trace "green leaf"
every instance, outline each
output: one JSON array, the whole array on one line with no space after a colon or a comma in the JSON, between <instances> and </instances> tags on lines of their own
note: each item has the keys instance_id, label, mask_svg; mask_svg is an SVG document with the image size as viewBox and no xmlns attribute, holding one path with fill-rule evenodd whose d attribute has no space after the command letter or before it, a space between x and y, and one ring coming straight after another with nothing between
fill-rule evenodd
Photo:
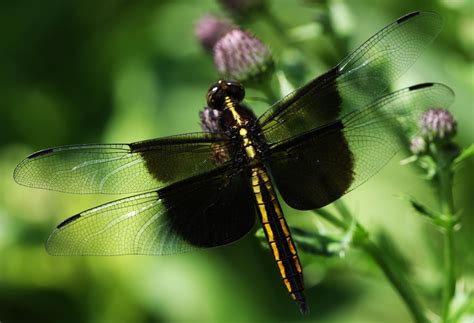
<instances>
[{"instance_id":1,"label":"green leaf","mask_svg":"<svg viewBox=\"0 0 474 323\"><path fill-rule=\"evenodd\" d=\"M436 212L431 210L426 206L420 202L414 197L407 194L406 198L417 213L426 217L430 219L430 220L434 220L439 217L440 217L440 214Z\"/></svg>"},{"instance_id":2,"label":"green leaf","mask_svg":"<svg viewBox=\"0 0 474 323\"><path fill-rule=\"evenodd\" d=\"M455 159L453 163L454 167L456 167L469 158L469 157L474 156L474 144L471 144L471 145L462 150L460 154Z\"/></svg>"},{"instance_id":3,"label":"green leaf","mask_svg":"<svg viewBox=\"0 0 474 323\"><path fill-rule=\"evenodd\" d=\"M313 210L313 212L327 221L336 227L340 229L346 230L349 227L350 223L346 223L346 222L342 220L331 212L323 208L319 209L317 209Z\"/></svg>"},{"instance_id":4,"label":"green leaf","mask_svg":"<svg viewBox=\"0 0 474 323\"><path fill-rule=\"evenodd\" d=\"M414 197L407 195L406 198L417 213L423 216L429 220L433 224L439 227L443 228L447 228L451 226L456 225L459 221L459 215L450 216L448 217L443 214L433 210L429 208L420 202L415 199Z\"/></svg>"},{"instance_id":5,"label":"green leaf","mask_svg":"<svg viewBox=\"0 0 474 323\"><path fill-rule=\"evenodd\" d=\"M418 156L416 155L412 155L404 159L399 162L401 166L405 166L407 165L415 162L418 161Z\"/></svg>"},{"instance_id":6,"label":"green leaf","mask_svg":"<svg viewBox=\"0 0 474 323\"><path fill-rule=\"evenodd\" d=\"M346 223L351 223L353 220L352 214L351 213L347 206L343 201L343 199L337 199L333 204L336 209L338 212L344 219Z\"/></svg>"},{"instance_id":7,"label":"green leaf","mask_svg":"<svg viewBox=\"0 0 474 323\"><path fill-rule=\"evenodd\" d=\"M435 161L432 157L428 155L425 155L418 158L418 165L423 169L426 171L425 179L430 180L431 180L435 177L437 170L437 166Z\"/></svg>"},{"instance_id":8,"label":"green leaf","mask_svg":"<svg viewBox=\"0 0 474 323\"><path fill-rule=\"evenodd\" d=\"M293 238L298 248L308 253L319 256L324 256L328 257L338 255L344 250L343 245L340 240L332 236L315 232L310 232L302 229L296 228L292 228L291 230Z\"/></svg>"},{"instance_id":9,"label":"green leaf","mask_svg":"<svg viewBox=\"0 0 474 323\"><path fill-rule=\"evenodd\" d=\"M299 249L307 253L314 254L312 255L331 257L329 256L339 255L348 248L338 239L329 235L312 232L302 229L292 227L291 230L294 241ZM265 249L269 249L268 243L264 232L261 228L256 231L255 235L261 244Z\"/></svg>"}]
</instances>

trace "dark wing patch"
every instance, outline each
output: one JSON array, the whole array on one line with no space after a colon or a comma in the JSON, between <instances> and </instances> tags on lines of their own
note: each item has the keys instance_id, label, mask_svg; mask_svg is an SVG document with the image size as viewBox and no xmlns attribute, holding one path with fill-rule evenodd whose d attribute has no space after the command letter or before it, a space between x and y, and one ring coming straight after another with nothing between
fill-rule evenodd
<instances>
[{"instance_id":1,"label":"dark wing patch","mask_svg":"<svg viewBox=\"0 0 474 323\"><path fill-rule=\"evenodd\" d=\"M344 136L344 124L339 121L315 131L299 137L297 141L289 141L273 149L271 155L270 168L281 194L287 204L296 209L315 209L331 203L345 193L351 185L354 179L353 169L354 165L353 156L348 143Z\"/></svg>"},{"instance_id":2,"label":"dark wing patch","mask_svg":"<svg viewBox=\"0 0 474 323\"><path fill-rule=\"evenodd\" d=\"M174 184L159 191L142 194L115 201L87 210L64 221L52 234L47 243L47 251L53 255L115 255L134 254L163 255L181 253L201 248L206 248L223 245L235 241L247 234L254 224L255 211L252 197L246 177L229 169L220 169Z\"/></svg>"},{"instance_id":3,"label":"dark wing patch","mask_svg":"<svg viewBox=\"0 0 474 323\"><path fill-rule=\"evenodd\" d=\"M129 144L102 144L67 146L40 151L29 156L18 165L14 173L14 179L20 184L32 187L75 193L133 193L150 191L193 176L210 171L228 162L231 157L230 151L227 155L227 159L216 160L215 155L216 150L224 150L228 151L232 148L228 137L220 134L196 133L151 140Z\"/></svg>"},{"instance_id":4,"label":"dark wing patch","mask_svg":"<svg viewBox=\"0 0 474 323\"><path fill-rule=\"evenodd\" d=\"M313 209L325 206L361 184L380 170L400 148L406 138L415 133L418 123L423 112L432 107L449 107L454 98L454 92L449 88L441 84L427 83L398 91L388 95L364 108L348 114L339 120L294 138L270 146L268 162L270 171L283 198L291 206L298 209Z\"/></svg>"}]
</instances>

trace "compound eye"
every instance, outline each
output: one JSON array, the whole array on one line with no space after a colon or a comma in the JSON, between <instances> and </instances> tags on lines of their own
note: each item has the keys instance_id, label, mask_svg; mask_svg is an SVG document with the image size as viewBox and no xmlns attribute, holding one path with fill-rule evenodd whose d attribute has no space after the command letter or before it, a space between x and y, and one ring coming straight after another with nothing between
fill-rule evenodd
<instances>
[{"instance_id":1,"label":"compound eye","mask_svg":"<svg viewBox=\"0 0 474 323\"><path fill-rule=\"evenodd\" d=\"M243 86L240 82L234 81L229 81L228 83L227 81L228 90L227 88L228 95L234 99L235 101L240 102L244 99L245 95L245 90Z\"/></svg>"},{"instance_id":2,"label":"compound eye","mask_svg":"<svg viewBox=\"0 0 474 323\"><path fill-rule=\"evenodd\" d=\"M217 86L212 86L209 90L207 94L207 103L208 107L213 108L211 109L223 110L224 106L225 96L221 88Z\"/></svg>"}]
</instances>

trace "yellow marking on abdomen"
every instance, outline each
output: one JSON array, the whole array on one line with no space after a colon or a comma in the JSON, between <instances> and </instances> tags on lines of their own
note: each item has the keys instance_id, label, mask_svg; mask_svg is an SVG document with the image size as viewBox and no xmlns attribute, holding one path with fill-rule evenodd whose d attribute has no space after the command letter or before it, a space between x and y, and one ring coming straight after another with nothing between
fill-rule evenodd
<instances>
[{"instance_id":1,"label":"yellow marking on abdomen","mask_svg":"<svg viewBox=\"0 0 474 323\"><path fill-rule=\"evenodd\" d=\"M283 280L286 287L288 291L289 292L291 293L292 292L292 288L290 283L288 279L286 278L283 279Z\"/></svg>"},{"instance_id":2,"label":"yellow marking on abdomen","mask_svg":"<svg viewBox=\"0 0 474 323\"><path fill-rule=\"evenodd\" d=\"M297 298L295 293L301 290L300 284L303 286L302 268L287 224L283 216L281 208L279 204L268 174L263 166L255 166L251 172L251 179L252 187L259 213L261 222L280 274L287 289L293 299Z\"/></svg>"},{"instance_id":3,"label":"yellow marking on abdomen","mask_svg":"<svg viewBox=\"0 0 474 323\"><path fill-rule=\"evenodd\" d=\"M254 159L257 154L257 153L254 146L252 145L245 147L245 152L249 159Z\"/></svg>"},{"instance_id":4,"label":"yellow marking on abdomen","mask_svg":"<svg viewBox=\"0 0 474 323\"><path fill-rule=\"evenodd\" d=\"M258 207L260 212L262 225L263 224L267 224L269 222L268 217L268 215L266 211L265 206L264 204L262 204L258 205Z\"/></svg>"},{"instance_id":5,"label":"yellow marking on abdomen","mask_svg":"<svg viewBox=\"0 0 474 323\"><path fill-rule=\"evenodd\" d=\"M297 270L301 275L302 271L301 265L297 256L296 254L293 258L293 260L297 269Z\"/></svg>"},{"instance_id":6,"label":"yellow marking on abdomen","mask_svg":"<svg viewBox=\"0 0 474 323\"><path fill-rule=\"evenodd\" d=\"M273 200L272 200L274 208L279 219L283 219L283 215L281 211L280 206L278 204L278 200L277 202L276 197L273 197ZM286 226L285 227L286 229Z\"/></svg>"},{"instance_id":7,"label":"yellow marking on abdomen","mask_svg":"<svg viewBox=\"0 0 474 323\"><path fill-rule=\"evenodd\" d=\"M291 253L294 255L296 254L296 250L293 244L292 240L290 236L288 236L287 239L286 239Z\"/></svg>"},{"instance_id":8,"label":"yellow marking on abdomen","mask_svg":"<svg viewBox=\"0 0 474 323\"><path fill-rule=\"evenodd\" d=\"M283 262L281 260L277 260L277 265L278 265L281 277L285 279L286 277L286 272Z\"/></svg>"},{"instance_id":9,"label":"yellow marking on abdomen","mask_svg":"<svg viewBox=\"0 0 474 323\"><path fill-rule=\"evenodd\" d=\"M254 190L254 192L256 199L258 205L260 205L264 204L262 194L259 192L255 192Z\"/></svg>"},{"instance_id":10,"label":"yellow marking on abdomen","mask_svg":"<svg viewBox=\"0 0 474 323\"><path fill-rule=\"evenodd\" d=\"M265 223L267 224L264 224L264 229L267 234L268 240L269 242L273 242L275 241L273 232L271 227L269 223Z\"/></svg>"},{"instance_id":11,"label":"yellow marking on abdomen","mask_svg":"<svg viewBox=\"0 0 474 323\"><path fill-rule=\"evenodd\" d=\"M275 242L271 242L273 243L270 243L271 248L273 252L274 258L274 259L278 261L279 259L280 261L280 257L279 253L278 248Z\"/></svg>"},{"instance_id":12,"label":"yellow marking on abdomen","mask_svg":"<svg viewBox=\"0 0 474 323\"><path fill-rule=\"evenodd\" d=\"M281 218L280 219L280 224L283 230L284 234L285 237L289 237L290 235L290 233L286 225L286 223L285 219Z\"/></svg>"},{"instance_id":13,"label":"yellow marking on abdomen","mask_svg":"<svg viewBox=\"0 0 474 323\"><path fill-rule=\"evenodd\" d=\"M256 175L252 175L252 181L253 191L256 192L260 192L260 188L259 185L260 185L258 176ZM255 189L258 188L258 190Z\"/></svg>"}]
</instances>

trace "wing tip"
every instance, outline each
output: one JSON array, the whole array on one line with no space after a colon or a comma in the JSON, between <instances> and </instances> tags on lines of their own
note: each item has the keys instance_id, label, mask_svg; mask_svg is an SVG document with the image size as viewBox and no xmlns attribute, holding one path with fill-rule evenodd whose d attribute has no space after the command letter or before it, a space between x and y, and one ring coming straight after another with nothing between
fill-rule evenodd
<instances>
[{"instance_id":1,"label":"wing tip","mask_svg":"<svg viewBox=\"0 0 474 323\"><path fill-rule=\"evenodd\" d=\"M396 22L399 24L411 19L412 18L419 15L422 12L418 11L416 11L407 14L397 19Z\"/></svg>"},{"instance_id":2,"label":"wing tip","mask_svg":"<svg viewBox=\"0 0 474 323\"><path fill-rule=\"evenodd\" d=\"M61 251L61 249L56 245L55 244L54 239L57 233L58 233L58 229L56 229L49 237L45 244L45 249L47 253L51 256L67 256L68 254Z\"/></svg>"},{"instance_id":3,"label":"wing tip","mask_svg":"<svg viewBox=\"0 0 474 323\"><path fill-rule=\"evenodd\" d=\"M13 178L16 183L25 186L32 186L27 184L22 177L21 171L30 160L35 159L39 157L47 155L53 152L55 150L52 148L47 148L49 149L44 149L33 153L28 156L19 163L15 168L13 172Z\"/></svg>"},{"instance_id":4,"label":"wing tip","mask_svg":"<svg viewBox=\"0 0 474 323\"><path fill-rule=\"evenodd\" d=\"M436 83L428 82L426 83L417 84L409 87L408 86L408 90L411 91L417 90L434 86L435 84Z\"/></svg>"},{"instance_id":5,"label":"wing tip","mask_svg":"<svg viewBox=\"0 0 474 323\"><path fill-rule=\"evenodd\" d=\"M438 89L442 89L448 94L454 97L456 95L455 94L454 90L445 84L441 83L431 82L426 82L428 83L423 83L414 85L407 88L409 91L413 91L431 87L435 87Z\"/></svg>"},{"instance_id":6,"label":"wing tip","mask_svg":"<svg viewBox=\"0 0 474 323\"><path fill-rule=\"evenodd\" d=\"M19 173L20 175L20 171L24 162L25 161L23 161L19 163L15 168L12 175L15 182L20 185L25 185L22 183Z\"/></svg>"},{"instance_id":7,"label":"wing tip","mask_svg":"<svg viewBox=\"0 0 474 323\"><path fill-rule=\"evenodd\" d=\"M81 218L81 214L76 214L66 219L60 223L57 227L57 229L60 229L69 224Z\"/></svg>"},{"instance_id":8,"label":"wing tip","mask_svg":"<svg viewBox=\"0 0 474 323\"><path fill-rule=\"evenodd\" d=\"M406 22L417 16L422 15L425 17L429 16L430 17L433 19L435 19L441 21L443 20L441 16L437 12L431 11L415 11L404 15L396 20L396 23L399 24Z\"/></svg>"},{"instance_id":9,"label":"wing tip","mask_svg":"<svg viewBox=\"0 0 474 323\"><path fill-rule=\"evenodd\" d=\"M52 256L66 256L73 255L72 253L64 252L63 248L58 248L57 240L56 238L59 233L60 235L60 230L66 226L74 222L80 218L81 218L81 213L79 213L67 218L59 224L58 224L56 228L53 232L49 237L45 244L45 248L47 253Z\"/></svg>"},{"instance_id":10,"label":"wing tip","mask_svg":"<svg viewBox=\"0 0 474 323\"><path fill-rule=\"evenodd\" d=\"M27 160L37 158L51 153L55 150L52 148L47 148L49 149L44 149L31 154L27 157L26 158Z\"/></svg>"}]
</instances>

